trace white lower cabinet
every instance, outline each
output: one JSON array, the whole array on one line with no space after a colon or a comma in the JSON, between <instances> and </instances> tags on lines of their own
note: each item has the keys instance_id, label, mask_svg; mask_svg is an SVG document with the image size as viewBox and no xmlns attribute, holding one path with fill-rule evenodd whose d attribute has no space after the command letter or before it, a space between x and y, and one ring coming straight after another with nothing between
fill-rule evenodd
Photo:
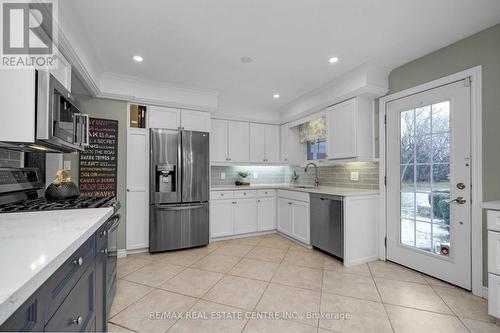
<instances>
[{"instance_id":1,"label":"white lower cabinet","mask_svg":"<svg viewBox=\"0 0 500 333\"><path fill-rule=\"evenodd\" d=\"M278 223L277 230L297 240L306 244L310 244L310 227L309 204L309 194L303 193L279 190L278 195Z\"/></svg>"},{"instance_id":2,"label":"white lower cabinet","mask_svg":"<svg viewBox=\"0 0 500 333\"><path fill-rule=\"evenodd\" d=\"M500 276L488 272L488 314L497 318L500 318Z\"/></svg>"},{"instance_id":3,"label":"white lower cabinet","mask_svg":"<svg viewBox=\"0 0 500 333\"><path fill-rule=\"evenodd\" d=\"M250 198L248 199L235 199L234 202L233 214L234 216L234 234L240 234L253 232L257 232L257 207L255 198Z\"/></svg>"},{"instance_id":4,"label":"white lower cabinet","mask_svg":"<svg viewBox=\"0 0 500 333\"><path fill-rule=\"evenodd\" d=\"M309 203L302 202L298 201L293 201L291 206L292 208L292 236L298 240L304 243L309 244L310 240Z\"/></svg>"},{"instance_id":5,"label":"white lower cabinet","mask_svg":"<svg viewBox=\"0 0 500 333\"><path fill-rule=\"evenodd\" d=\"M272 197L265 197L257 199L257 227L258 231L265 231L272 230L276 229L276 200L274 196Z\"/></svg>"},{"instance_id":6,"label":"white lower cabinet","mask_svg":"<svg viewBox=\"0 0 500 333\"><path fill-rule=\"evenodd\" d=\"M488 243L488 251L487 255L488 259L488 314L492 316L500 319L500 211L489 209L487 213Z\"/></svg>"},{"instance_id":7,"label":"white lower cabinet","mask_svg":"<svg viewBox=\"0 0 500 333\"><path fill-rule=\"evenodd\" d=\"M224 237L261 231L276 230L276 190L236 190L234 191L211 191L210 200L210 237L215 238Z\"/></svg>"},{"instance_id":8,"label":"white lower cabinet","mask_svg":"<svg viewBox=\"0 0 500 333\"><path fill-rule=\"evenodd\" d=\"M277 230L281 232L290 236L292 235L292 212L290 207L292 203L289 199L278 197L278 217Z\"/></svg>"},{"instance_id":9,"label":"white lower cabinet","mask_svg":"<svg viewBox=\"0 0 500 333\"><path fill-rule=\"evenodd\" d=\"M233 205L234 200L230 199L225 199L221 200L211 200L210 205L210 237L212 238L228 236L233 234Z\"/></svg>"}]
</instances>

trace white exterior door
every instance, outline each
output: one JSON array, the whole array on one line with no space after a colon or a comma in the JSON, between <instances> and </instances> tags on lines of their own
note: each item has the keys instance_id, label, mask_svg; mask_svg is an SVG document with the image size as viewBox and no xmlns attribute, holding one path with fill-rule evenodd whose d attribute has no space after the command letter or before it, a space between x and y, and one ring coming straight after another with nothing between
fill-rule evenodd
<instances>
[{"instance_id":1,"label":"white exterior door","mask_svg":"<svg viewBox=\"0 0 500 333\"><path fill-rule=\"evenodd\" d=\"M148 178L149 173L148 166L149 156L147 148L148 146L148 133L146 129L133 129L129 128L127 138L127 199L126 212L127 216L126 231L126 246L127 250L147 248L149 245L149 223L148 200Z\"/></svg>"},{"instance_id":2,"label":"white exterior door","mask_svg":"<svg viewBox=\"0 0 500 333\"><path fill-rule=\"evenodd\" d=\"M470 127L470 88L463 80L390 102L386 105L387 118L387 259L467 289L471 290L471 204Z\"/></svg>"}]
</instances>

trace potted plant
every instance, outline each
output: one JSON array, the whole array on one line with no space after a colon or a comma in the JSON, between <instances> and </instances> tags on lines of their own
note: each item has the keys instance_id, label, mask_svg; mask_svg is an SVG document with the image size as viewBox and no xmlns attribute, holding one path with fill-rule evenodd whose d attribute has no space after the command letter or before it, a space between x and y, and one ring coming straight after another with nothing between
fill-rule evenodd
<instances>
[{"instance_id":1,"label":"potted plant","mask_svg":"<svg viewBox=\"0 0 500 333\"><path fill-rule=\"evenodd\" d=\"M241 185L250 185L250 183L244 180L250 175L250 172L246 171L239 171L238 174L241 178L240 180L236 181L236 185L240 186Z\"/></svg>"}]
</instances>

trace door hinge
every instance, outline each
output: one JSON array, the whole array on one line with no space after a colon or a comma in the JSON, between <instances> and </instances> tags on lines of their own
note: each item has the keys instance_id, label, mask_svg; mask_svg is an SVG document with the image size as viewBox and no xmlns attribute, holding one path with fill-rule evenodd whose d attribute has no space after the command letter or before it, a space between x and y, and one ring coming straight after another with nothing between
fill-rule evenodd
<instances>
[{"instance_id":1,"label":"door hinge","mask_svg":"<svg viewBox=\"0 0 500 333\"><path fill-rule=\"evenodd\" d=\"M384 176L384 185L387 186L387 176Z\"/></svg>"},{"instance_id":2,"label":"door hinge","mask_svg":"<svg viewBox=\"0 0 500 333\"><path fill-rule=\"evenodd\" d=\"M468 78L467 76L464 80L464 85L465 87L469 87L471 86L471 82L472 80L470 76Z\"/></svg>"},{"instance_id":3,"label":"door hinge","mask_svg":"<svg viewBox=\"0 0 500 333\"><path fill-rule=\"evenodd\" d=\"M387 237L384 237L384 247L387 248Z\"/></svg>"},{"instance_id":4,"label":"door hinge","mask_svg":"<svg viewBox=\"0 0 500 333\"><path fill-rule=\"evenodd\" d=\"M384 115L384 125L387 125L387 115Z\"/></svg>"}]
</instances>

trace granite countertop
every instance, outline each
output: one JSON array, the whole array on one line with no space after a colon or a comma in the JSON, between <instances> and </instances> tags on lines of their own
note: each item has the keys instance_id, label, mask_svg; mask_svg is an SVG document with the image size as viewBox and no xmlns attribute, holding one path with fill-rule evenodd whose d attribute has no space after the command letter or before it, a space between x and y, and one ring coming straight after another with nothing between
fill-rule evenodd
<instances>
[{"instance_id":1,"label":"granite countertop","mask_svg":"<svg viewBox=\"0 0 500 333\"><path fill-rule=\"evenodd\" d=\"M500 200L496 200L498 201L494 201L484 202L482 204L482 208L486 209L499 210L500 210Z\"/></svg>"},{"instance_id":2,"label":"granite countertop","mask_svg":"<svg viewBox=\"0 0 500 333\"><path fill-rule=\"evenodd\" d=\"M379 195L380 191L378 190L360 189L344 188L323 186L313 187L302 187L292 186L288 184L259 184L257 185L244 186L228 185L216 185L211 187L211 191L218 190L247 190L270 189L278 189L310 193L314 193L336 195L345 197L352 196Z\"/></svg>"},{"instance_id":3,"label":"granite countertop","mask_svg":"<svg viewBox=\"0 0 500 333\"><path fill-rule=\"evenodd\" d=\"M12 314L96 231L113 213L113 208L97 208L93 209L62 210L54 211L18 213L0 213L0 267L4 267L0 278L0 325Z\"/></svg>"}]
</instances>

